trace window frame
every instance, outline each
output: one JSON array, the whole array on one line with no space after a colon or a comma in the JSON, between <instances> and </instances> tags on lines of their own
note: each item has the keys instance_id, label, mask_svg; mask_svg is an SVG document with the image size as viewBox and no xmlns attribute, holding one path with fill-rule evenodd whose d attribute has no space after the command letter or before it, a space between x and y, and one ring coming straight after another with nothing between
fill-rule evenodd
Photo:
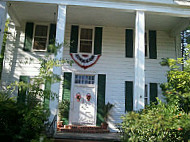
<instances>
[{"instance_id":1,"label":"window frame","mask_svg":"<svg viewBox=\"0 0 190 142\"><path fill-rule=\"evenodd\" d=\"M29 84L32 85L33 85L34 82L32 81L35 79L41 79L38 77L34 76L30 76ZM38 94L39 96L34 96L41 101L38 102L43 103L44 103L44 97L38 98L40 96L40 94ZM43 84L40 84L42 88L39 89L42 89L43 92L45 89L45 82L41 83ZM32 92L37 93L35 90L32 90L28 89L28 93L31 93L29 92L33 93ZM42 93L40 92L42 91L38 92L39 93Z\"/></svg>"},{"instance_id":2,"label":"window frame","mask_svg":"<svg viewBox=\"0 0 190 142\"><path fill-rule=\"evenodd\" d=\"M95 87L96 83L96 74L92 74L88 73L87 74L79 73L75 73L73 77L74 78L73 83L75 86L82 87ZM82 75L90 76L94 76L94 83L92 84L83 84L75 83L76 75L79 75L84 76Z\"/></svg>"},{"instance_id":3,"label":"window frame","mask_svg":"<svg viewBox=\"0 0 190 142\"><path fill-rule=\"evenodd\" d=\"M93 55L94 51L94 41L95 31L95 27L91 26L79 26L79 30L78 41L77 53L84 54ZM92 29L92 52L90 53L80 52L80 43L81 37L80 39L81 35L81 29Z\"/></svg>"},{"instance_id":4,"label":"window frame","mask_svg":"<svg viewBox=\"0 0 190 142\"><path fill-rule=\"evenodd\" d=\"M146 36L144 37L147 38L147 57L145 52L145 58L149 58L149 30L146 30L145 33ZM146 42L146 39L145 40ZM145 44L146 46L146 43Z\"/></svg>"},{"instance_id":5,"label":"window frame","mask_svg":"<svg viewBox=\"0 0 190 142\"><path fill-rule=\"evenodd\" d=\"M38 22L34 23L33 33L32 46L32 51L37 52L42 52L47 51L47 47L49 43L48 44L49 38L49 34L50 26L49 22L48 24L46 23L36 23ZM34 49L34 41L36 29L36 26L39 26L37 25L42 26L47 26L47 34L46 45L44 50L40 50Z\"/></svg>"},{"instance_id":6,"label":"window frame","mask_svg":"<svg viewBox=\"0 0 190 142\"><path fill-rule=\"evenodd\" d=\"M149 83L146 83L145 86L148 86L144 88L145 92L144 97L144 104L145 106L150 104L150 87ZM145 99L147 99L147 104L145 104ZM146 91L147 93L147 97L145 97ZM147 87L147 91L146 89Z\"/></svg>"}]
</instances>

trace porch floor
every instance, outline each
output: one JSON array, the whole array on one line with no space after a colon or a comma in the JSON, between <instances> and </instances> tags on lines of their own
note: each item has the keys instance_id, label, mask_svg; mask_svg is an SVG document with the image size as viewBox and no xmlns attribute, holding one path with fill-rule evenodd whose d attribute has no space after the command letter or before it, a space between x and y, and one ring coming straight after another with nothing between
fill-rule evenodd
<instances>
[{"instance_id":1,"label":"porch floor","mask_svg":"<svg viewBox=\"0 0 190 142\"><path fill-rule=\"evenodd\" d=\"M67 142L65 141L71 142L75 142L73 141L79 142L83 142L81 141L88 142L99 142L97 141L102 142L107 142L105 141L114 142L119 142L121 141L120 137L120 133L69 133L57 132L55 136L54 135L55 142L63 142L61 141Z\"/></svg>"}]
</instances>

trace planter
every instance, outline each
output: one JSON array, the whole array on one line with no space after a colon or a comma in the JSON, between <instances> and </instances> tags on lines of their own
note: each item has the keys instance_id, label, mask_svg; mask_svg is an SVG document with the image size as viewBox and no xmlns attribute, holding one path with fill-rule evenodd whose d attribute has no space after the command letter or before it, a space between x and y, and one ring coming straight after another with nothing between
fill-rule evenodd
<instances>
[{"instance_id":1,"label":"planter","mask_svg":"<svg viewBox=\"0 0 190 142\"><path fill-rule=\"evenodd\" d=\"M107 122L103 122L102 124L101 122L101 128L103 129L107 129L108 127L108 126Z\"/></svg>"}]
</instances>

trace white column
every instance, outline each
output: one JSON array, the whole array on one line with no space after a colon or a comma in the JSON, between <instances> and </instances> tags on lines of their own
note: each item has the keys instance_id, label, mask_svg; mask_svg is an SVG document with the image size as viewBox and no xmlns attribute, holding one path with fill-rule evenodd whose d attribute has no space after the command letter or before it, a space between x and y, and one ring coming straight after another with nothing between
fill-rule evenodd
<instances>
[{"instance_id":1,"label":"white column","mask_svg":"<svg viewBox=\"0 0 190 142\"><path fill-rule=\"evenodd\" d=\"M0 54L1 52L1 51L3 39L4 32L5 24L7 16L7 9L6 2L0 2Z\"/></svg>"},{"instance_id":2,"label":"white column","mask_svg":"<svg viewBox=\"0 0 190 142\"><path fill-rule=\"evenodd\" d=\"M56 42L60 44L62 44L62 46L58 51L56 57L55 55L55 60L62 60L63 58L63 54L64 46L63 48L64 42L65 31L66 19L66 6L64 5L58 5L58 14L57 21L56 38ZM51 85L51 90L52 92L57 94L58 96L58 98L51 99L50 102L49 106L50 108L50 116L49 120L52 121L55 115L57 114L58 110L58 105L59 95L61 95L60 90L62 84L59 82L58 82ZM61 77L62 73L62 66L58 67L53 67L53 73Z\"/></svg>"},{"instance_id":3,"label":"white column","mask_svg":"<svg viewBox=\"0 0 190 142\"><path fill-rule=\"evenodd\" d=\"M145 47L145 41L144 37L145 31L145 15L143 11L136 11L136 17L135 34L135 73L134 90L134 110L139 110L144 108L144 103L145 83Z\"/></svg>"}]
</instances>

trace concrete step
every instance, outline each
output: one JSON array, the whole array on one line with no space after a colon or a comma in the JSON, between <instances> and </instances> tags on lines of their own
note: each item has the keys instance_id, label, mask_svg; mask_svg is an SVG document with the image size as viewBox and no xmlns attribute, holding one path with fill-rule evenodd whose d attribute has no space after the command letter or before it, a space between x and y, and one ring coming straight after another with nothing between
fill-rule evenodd
<instances>
[{"instance_id":1,"label":"concrete step","mask_svg":"<svg viewBox=\"0 0 190 142\"><path fill-rule=\"evenodd\" d=\"M120 133L69 133L57 132L57 133L54 137L54 138L56 141L57 142L84 142L82 141L87 142L119 142L121 141L120 137L121 139Z\"/></svg>"}]
</instances>

